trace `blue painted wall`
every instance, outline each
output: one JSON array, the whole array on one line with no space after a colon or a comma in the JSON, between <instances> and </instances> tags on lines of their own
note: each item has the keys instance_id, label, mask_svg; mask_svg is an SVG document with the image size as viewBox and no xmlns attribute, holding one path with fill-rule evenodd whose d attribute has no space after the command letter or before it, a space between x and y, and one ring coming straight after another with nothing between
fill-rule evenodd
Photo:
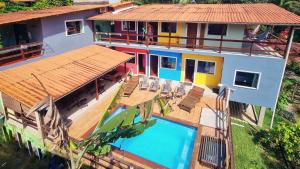
<instances>
[{"instance_id":1,"label":"blue painted wall","mask_svg":"<svg viewBox=\"0 0 300 169\"><path fill-rule=\"evenodd\" d=\"M279 87L281 79L282 71L284 65L284 61L283 59L267 57L260 57L238 56L228 56L224 58L224 63L223 67L221 83L229 86L236 90L231 94L230 100L244 103L262 106L270 108L274 108ZM233 86L235 73L235 69L257 72L261 72L260 82L258 88L259 89L250 89L239 87Z\"/></svg>"},{"instance_id":2,"label":"blue painted wall","mask_svg":"<svg viewBox=\"0 0 300 169\"><path fill-rule=\"evenodd\" d=\"M149 57L152 53L154 55L158 55L159 57L159 78L167 79L172 80L180 81L181 71L181 53L168 52L164 51L149 50ZM165 56L176 57L177 59L177 65L175 70L171 69L163 68L160 67L160 58L161 56ZM150 65L150 57L147 58L149 58L148 62ZM150 69L149 65L148 66ZM148 72L150 72L149 70Z\"/></svg>"},{"instance_id":3,"label":"blue painted wall","mask_svg":"<svg viewBox=\"0 0 300 169\"><path fill-rule=\"evenodd\" d=\"M93 39L92 22L87 20L86 19L91 16L93 16L97 14L97 10L87 10L89 11L85 11L73 13L45 18L41 19L43 34L43 39L45 52L44 57L52 56L66 52L75 49L89 45L93 44ZM75 35L67 36L66 37L65 26L65 20L73 20L75 19L83 19L84 21L84 33Z\"/></svg>"}]
</instances>

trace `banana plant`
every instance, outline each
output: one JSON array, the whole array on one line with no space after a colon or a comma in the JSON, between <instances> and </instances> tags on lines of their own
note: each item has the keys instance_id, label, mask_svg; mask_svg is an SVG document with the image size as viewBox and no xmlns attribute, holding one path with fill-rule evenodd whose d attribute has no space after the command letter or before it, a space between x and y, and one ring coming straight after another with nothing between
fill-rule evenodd
<instances>
[{"instance_id":1,"label":"banana plant","mask_svg":"<svg viewBox=\"0 0 300 169\"><path fill-rule=\"evenodd\" d=\"M146 119L142 121L136 121L135 118L140 114L139 110L136 106L128 109L116 115L110 119L102 119L92 134L88 138L83 141L76 144L70 141L70 149L73 150L78 149L78 147L83 148L76 161L71 153L71 168L76 169L80 168L81 164L80 165L81 160L85 153L91 153L97 156L103 156L108 154L111 150L111 144L118 140L120 138L127 138L134 137L141 134L148 128L152 126L156 123L156 119Z\"/></svg>"},{"instance_id":2,"label":"banana plant","mask_svg":"<svg viewBox=\"0 0 300 169\"><path fill-rule=\"evenodd\" d=\"M90 153L96 156L104 156L111 152L111 144L121 138L129 138L137 136L141 134L156 123L156 119L152 119L150 118L153 111L154 103L158 104L160 109L160 113L164 115L171 111L170 105L168 103L165 98L161 97L157 95L153 99L139 104L135 106L129 108L112 117L108 116L104 116L98 124L96 128L93 132L88 138L83 141L76 144L69 140L69 144L71 163L71 169L79 169L81 165L81 160L85 153ZM71 151L78 149L79 146L82 150L76 159ZM136 120L137 115L141 117L139 121Z\"/></svg>"}]
</instances>

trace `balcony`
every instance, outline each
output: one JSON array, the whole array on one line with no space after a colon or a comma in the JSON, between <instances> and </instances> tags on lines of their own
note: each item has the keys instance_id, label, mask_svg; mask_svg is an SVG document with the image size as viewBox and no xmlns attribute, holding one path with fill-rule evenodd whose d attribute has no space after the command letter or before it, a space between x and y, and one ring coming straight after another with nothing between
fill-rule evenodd
<instances>
[{"instance_id":1,"label":"balcony","mask_svg":"<svg viewBox=\"0 0 300 169\"><path fill-rule=\"evenodd\" d=\"M34 42L32 43L28 43L14 46L3 48L0 49L0 66L8 65L11 64L22 61L32 58L41 56L43 51L42 47L44 43L40 42Z\"/></svg>"},{"instance_id":2,"label":"balcony","mask_svg":"<svg viewBox=\"0 0 300 169\"><path fill-rule=\"evenodd\" d=\"M122 33L121 33L105 32L95 32L95 39L96 43L105 45L116 46L120 45L122 46L127 45L132 47L149 48L182 49L193 51L197 51L219 53L240 53L251 56L252 55L267 55L275 57L281 58L285 51L286 43L282 42L267 40L263 41L249 40L240 40L224 39L221 35L221 38L205 38L176 36L154 35L151 36L147 34Z\"/></svg>"}]
</instances>

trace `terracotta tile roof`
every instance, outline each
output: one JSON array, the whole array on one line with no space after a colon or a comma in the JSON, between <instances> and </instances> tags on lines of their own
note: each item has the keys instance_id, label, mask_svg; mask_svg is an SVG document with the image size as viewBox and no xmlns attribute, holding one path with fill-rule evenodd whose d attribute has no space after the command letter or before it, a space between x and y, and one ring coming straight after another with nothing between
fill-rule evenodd
<instances>
[{"instance_id":1,"label":"terracotta tile roof","mask_svg":"<svg viewBox=\"0 0 300 169\"><path fill-rule=\"evenodd\" d=\"M37 19L47 17L75 12L88 10L95 9L99 9L103 7L107 7L109 5L74 5L70 6L65 6L50 8L41 10L29 11L23 11L0 14L0 25L11 23L19 22L33 19Z\"/></svg>"},{"instance_id":2,"label":"terracotta tile roof","mask_svg":"<svg viewBox=\"0 0 300 169\"><path fill-rule=\"evenodd\" d=\"M132 58L132 56L118 51L96 45L92 45L78 49L59 55L45 59L20 66L9 70L1 71L0 74L0 91L29 107L30 108L44 98L46 94L37 80L32 75L33 72L43 84L50 95L57 99L73 91L79 87L100 76L124 62Z\"/></svg>"},{"instance_id":3,"label":"terracotta tile roof","mask_svg":"<svg viewBox=\"0 0 300 169\"><path fill-rule=\"evenodd\" d=\"M284 9L273 4L269 4L264 4L186 4L188 5L165 4L145 5L114 13L110 12L91 17L90 20L96 20L133 21L150 21L181 22L190 22L213 23L221 23L244 24L258 24L281 25L300 25L300 17Z\"/></svg>"}]
</instances>

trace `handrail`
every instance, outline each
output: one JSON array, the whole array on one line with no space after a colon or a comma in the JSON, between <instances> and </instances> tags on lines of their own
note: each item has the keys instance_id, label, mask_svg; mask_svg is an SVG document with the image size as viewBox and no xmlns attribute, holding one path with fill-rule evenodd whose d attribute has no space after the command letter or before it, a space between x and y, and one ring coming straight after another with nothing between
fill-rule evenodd
<instances>
[{"instance_id":1,"label":"handrail","mask_svg":"<svg viewBox=\"0 0 300 169\"><path fill-rule=\"evenodd\" d=\"M32 42L34 43L29 43L18 45L8 47L0 49L0 66L9 63L14 62L20 60L25 60L32 57L34 55L38 56L42 54L43 50L42 45L43 47L43 42Z\"/></svg>"},{"instance_id":2,"label":"handrail","mask_svg":"<svg viewBox=\"0 0 300 169\"><path fill-rule=\"evenodd\" d=\"M215 50L221 53L224 51L234 51L246 53L249 53L250 57L254 52L259 53L259 52L272 54L270 55L282 54L283 51L277 50L274 49L276 45L286 45L286 43L282 42L257 41L253 40L245 40L225 39L224 37L218 38L203 38L197 37L175 36L170 35L172 34L166 35L153 35L151 36L147 34L136 34L128 32L126 33L104 32L95 32L96 41L108 41L109 43L114 42L123 42L128 44L133 43L144 44L147 46L152 45L165 46L169 48L172 47L181 47L195 49L206 49ZM199 44L204 41L208 41L213 42L212 46L204 45ZM165 42L154 41L150 41L150 37L153 39L158 38L165 39ZM189 39L191 42L189 45L187 42ZM177 42L171 42L175 40ZM233 44L239 44L235 46ZM276 55L279 56L281 55Z\"/></svg>"}]
</instances>

